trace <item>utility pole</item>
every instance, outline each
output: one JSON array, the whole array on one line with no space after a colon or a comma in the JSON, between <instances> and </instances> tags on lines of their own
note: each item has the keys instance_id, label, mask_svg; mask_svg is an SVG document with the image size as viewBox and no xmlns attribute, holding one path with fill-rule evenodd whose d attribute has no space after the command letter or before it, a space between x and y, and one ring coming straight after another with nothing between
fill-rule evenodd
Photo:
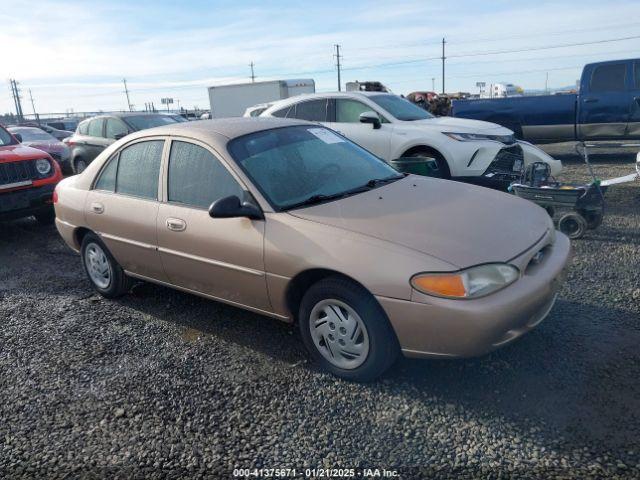
<instances>
[{"instance_id":1,"label":"utility pole","mask_svg":"<svg viewBox=\"0 0 640 480\"><path fill-rule=\"evenodd\" d=\"M130 102L129 92L127 86L126 79L123 79L124 89L125 89L124 91L126 95L127 100L127 104L129 111L132 111L132 106Z\"/></svg>"},{"instance_id":2,"label":"utility pole","mask_svg":"<svg viewBox=\"0 0 640 480\"><path fill-rule=\"evenodd\" d=\"M548 85L548 79L549 75L547 71L546 73L545 88L545 93L548 93L549 92Z\"/></svg>"},{"instance_id":3,"label":"utility pole","mask_svg":"<svg viewBox=\"0 0 640 480\"><path fill-rule=\"evenodd\" d=\"M446 93L445 92L445 58L446 60L445 51L445 44L446 42L444 37L442 40L442 58L441 56L442 64L442 94Z\"/></svg>"},{"instance_id":4,"label":"utility pole","mask_svg":"<svg viewBox=\"0 0 640 480\"><path fill-rule=\"evenodd\" d=\"M36 111L34 102L31 89L28 89L29 93L30 99L32 106L35 119L40 126L40 121L39 116Z\"/></svg>"},{"instance_id":5,"label":"utility pole","mask_svg":"<svg viewBox=\"0 0 640 480\"><path fill-rule=\"evenodd\" d=\"M255 62L251 61L250 65L249 65L251 69L251 75L250 77L253 84L255 81L254 67L254 63Z\"/></svg>"},{"instance_id":6,"label":"utility pole","mask_svg":"<svg viewBox=\"0 0 640 480\"><path fill-rule=\"evenodd\" d=\"M435 94L435 77L432 77L432 90Z\"/></svg>"},{"instance_id":7,"label":"utility pole","mask_svg":"<svg viewBox=\"0 0 640 480\"><path fill-rule=\"evenodd\" d=\"M20 90L19 92L18 84L15 79L10 79L10 84L16 110L16 113L19 121L24 121L24 117L22 108L21 103Z\"/></svg>"},{"instance_id":8,"label":"utility pole","mask_svg":"<svg viewBox=\"0 0 640 480\"><path fill-rule=\"evenodd\" d=\"M340 46L341 45L337 44L335 46L336 50L336 54L335 55L337 63L337 67L338 85L338 90L340 93L341 89L341 65L340 61L341 57L340 52Z\"/></svg>"}]
</instances>

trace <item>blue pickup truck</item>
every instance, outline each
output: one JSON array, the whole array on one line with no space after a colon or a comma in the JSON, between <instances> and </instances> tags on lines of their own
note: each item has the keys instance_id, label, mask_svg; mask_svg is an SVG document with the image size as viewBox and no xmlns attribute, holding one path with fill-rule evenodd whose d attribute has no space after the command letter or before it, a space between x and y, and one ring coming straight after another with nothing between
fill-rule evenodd
<instances>
[{"instance_id":1,"label":"blue pickup truck","mask_svg":"<svg viewBox=\"0 0 640 480\"><path fill-rule=\"evenodd\" d=\"M583 70L580 83L579 93L487 99L455 100L452 105L452 116L494 122L513 130L519 138L539 143L581 140L617 140L640 139L640 59L629 59L594 63L586 65Z\"/></svg>"}]
</instances>

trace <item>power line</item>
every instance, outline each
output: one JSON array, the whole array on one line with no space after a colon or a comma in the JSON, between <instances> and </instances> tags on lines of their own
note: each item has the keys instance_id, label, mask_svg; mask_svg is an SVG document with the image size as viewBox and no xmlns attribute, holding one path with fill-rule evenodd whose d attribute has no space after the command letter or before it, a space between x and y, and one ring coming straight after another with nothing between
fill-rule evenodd
<instances>
[{"instance_id":1,"label":"power line","mask_svg":"<svg viewBox=\"0 0 640 480\"><path fill-rule=\"evenodd\" d=\"M635 36L621 37L617 38L586 42L570 43L555 45L549 45L541 47L533 47L509 50L479 51L466 53L455 55L451 55L450 58L458 58L478 56L494 55L510 53L518 53L530 51L536 51L560 48L608 43L635 39L639 39L640 35Z\"/></svg>"}]
</instances>

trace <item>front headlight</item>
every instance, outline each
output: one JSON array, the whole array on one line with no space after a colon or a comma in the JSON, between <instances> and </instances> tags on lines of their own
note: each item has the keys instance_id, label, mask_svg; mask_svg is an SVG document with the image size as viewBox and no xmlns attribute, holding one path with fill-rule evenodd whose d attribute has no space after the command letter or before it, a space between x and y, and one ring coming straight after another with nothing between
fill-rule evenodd
<instances>
[{"instance_id":1,"label":"front headlight","mask_svg":"<svg viewBox=\"0 0 640 480\"><path fill-rule=\"evenodd\" d=\"M519 270L512 265L499 263L481 265L456 272L417 273L410 281L413 288L425 294L441 297L462 299L469 298L476 298L488 295L508 286L519 278Z\"/></svg>"},{"instance_id":2,"label":"front headlight","mask_svg":"<svg viewBox=\"0 0 640 480\"><path fill-rule=\"evenodd\" d=\"M443 134L455 140L460 141L496 141L505 144L510 144L515 143L516 139L514 134L508 135L489 135L481 134L465 133L443 132Z\"/></svg>"},{"instance_id":3,"label":"front headlight","mask_svg":"<svg viewBox=\"0 0 640 480\"><path fill-rule=\"evenodd\" d=\"M51 172L52 168L51 163L46 159L38 159L35 163L36 169L38 173L42 176L46 176L47 175Z\"/></svg>"}]
</instances>

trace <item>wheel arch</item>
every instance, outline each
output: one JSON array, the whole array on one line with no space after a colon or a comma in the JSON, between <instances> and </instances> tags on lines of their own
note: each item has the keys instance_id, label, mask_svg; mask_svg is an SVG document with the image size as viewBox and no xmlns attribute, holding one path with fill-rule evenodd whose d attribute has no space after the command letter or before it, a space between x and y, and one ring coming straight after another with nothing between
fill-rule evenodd
<instances>
[{"instance_id":1,"label":"wheel arch","mask_svg":"<svg viewBox=\"0 0 640 480\"><path fill-rule=\"evenodd\" d=\"M73 238L74 244L76 247L78 251L79 251L82 245L82 242L84 238L88 233L92 233L95 234L95 232L94 232L88 228L84 227L77 227L73 233Z\"/></svg>"},{"instance_id":2,"label":"wheel arch","mask_svg":"<svg viewBox=\"0 0 640 480\"><path fill-rule=\"evenodd\" d=\"M290 280L285 291L285 298L286 306L290 313L294 322L297 322L298 313L300 308L300 304L304 295L312 285L328 277L340 277L353 283L371 293L366 287L352 277L336 270L324 268L311 268L298 273Z\"/></svg>"}]
</instances>

